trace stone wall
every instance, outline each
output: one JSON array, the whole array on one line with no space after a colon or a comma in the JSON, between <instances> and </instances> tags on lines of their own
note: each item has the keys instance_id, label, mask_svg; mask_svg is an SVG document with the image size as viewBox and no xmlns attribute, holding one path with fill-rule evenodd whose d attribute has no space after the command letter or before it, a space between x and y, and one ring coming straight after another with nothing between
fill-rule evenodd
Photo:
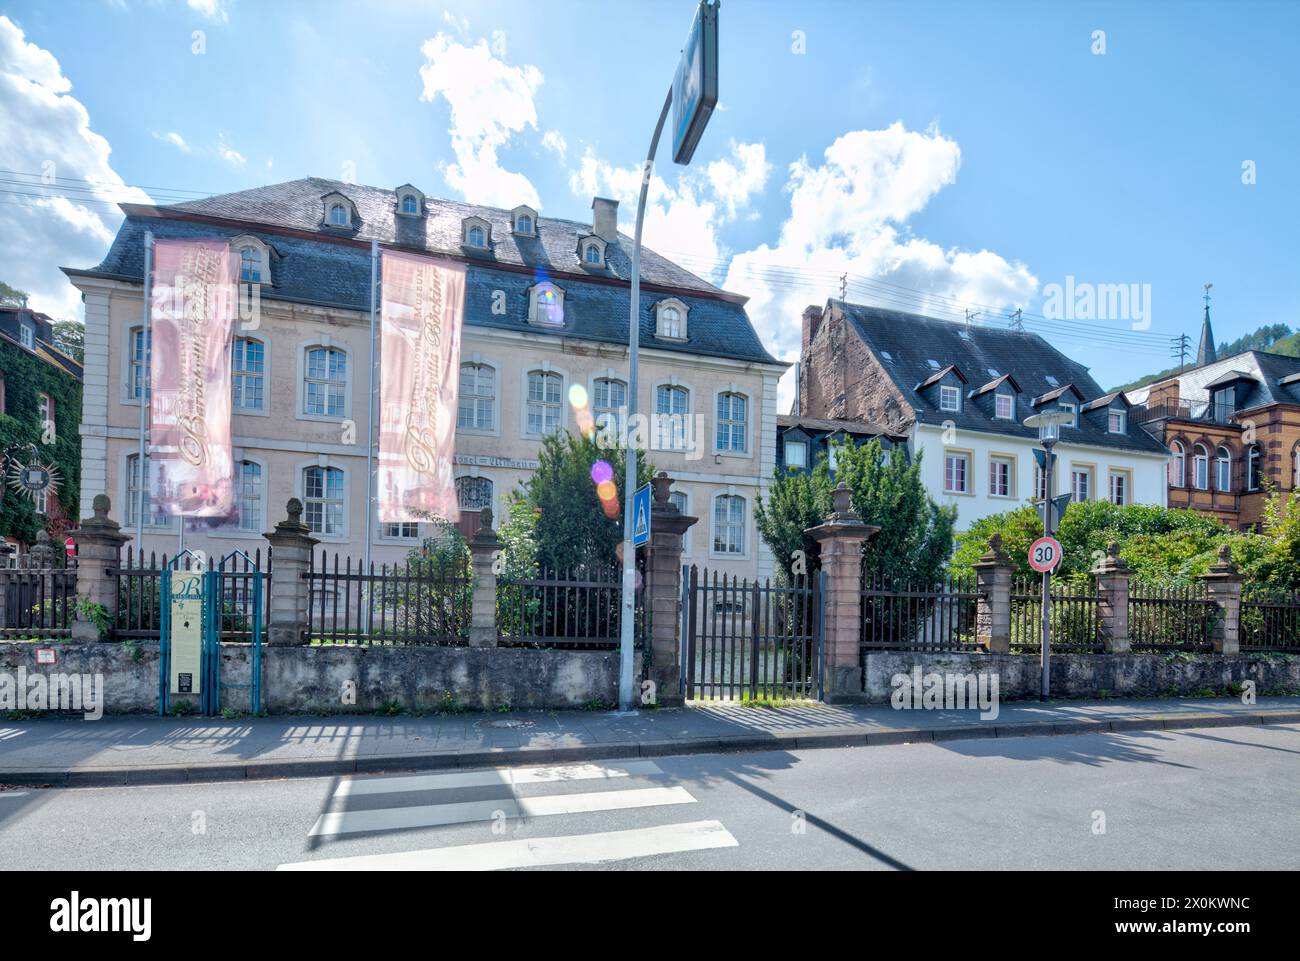
<instances>
[{"instance_id":1,"label":"stone wall","mask_svg":"<svg viewBox=\"0 0 1300 961\"><path fill-rule=\"evenodd\" d=\"M1281 655L1239 655L1091 654L1085 655L1053 654L1051 658L1051 693L1054 698L1189 696L1211 690L1220 693L1252 679L1259 695L1300 691L1300 657ZM865 656L865 700L870 703L888 703L893 689L891 679L898 674L909 674L919 665L923 674L997 672L1000 698L1006 701L1039 697L1041 672L1038 655L893 652L872 652Z\"/></svg>"},{"instance_id":2,"label":"stone wall","mask_svg":"<svg viewBox=\"0 0 1300 961\"><path fill-rule=\"evenodd\" d=\"M263 651L262 708L272 713L321 712L368 712L395 707L420 712L455 709L487 710L507 706L517 709L581 708L598 702L609 706L617 701L618 653L497 648L437 647L339 647L266 646ZM106 714L157 713L158 643L32 643L0 642L0 672L16 677L21 666L29 673L101 674L104 678ZM222 648L222 681L232 684L248 684L250 647L226 643ZM230 688L223 694L222 707L248 710L248 688ZM47 647L57 651L58 663L52 667L36 664L36 649ZM349 681L355 694L355 703L344 703ZM173 694L173 703L192 699Z\"/></svg>"}]
</instances>

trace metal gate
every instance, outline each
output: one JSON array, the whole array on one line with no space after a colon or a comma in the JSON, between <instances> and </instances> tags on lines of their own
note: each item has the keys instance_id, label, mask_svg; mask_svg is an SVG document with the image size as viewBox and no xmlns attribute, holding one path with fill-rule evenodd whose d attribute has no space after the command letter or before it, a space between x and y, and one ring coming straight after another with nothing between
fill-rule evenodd
<instances>
[{"instance_id":1,"label":"metal gate","mask_svg":"<svg viewBox=\"0 0 1300 961\"><path fill-rule=\"evenodd\" d=\"M249 689L248 704L251 713L261 713L261 667L264 618L263 591L266 574L256 560L243 551L234 551L223 557L214 568L209 560L208 570L203 570L200 559L189 550L166 565L169 571L182 569L175 565L184 557L187 572L192 561L200 561L194 574L202 583L202 603L200 653L199 711L204 715L215 716L222 710L222 689ZM170 576L163 576L161 589L159 707L160 715L170 711L172 648L172 585ZM223 638L250 644L248 683L223 682L221 650Z\"/></svg>"},{"instance_id":2,"label":"metal gate","mask_svg":"<svg viewBox=\"0 0 1300 961\"><path fill-rule=\"evenodd\" d=\"M823 695L824 573L795 578L791 584L751 581L690 566L683 568L682 685L687 700L758 701L768 699L821 699Z\"/></svg>"}]
</instances>

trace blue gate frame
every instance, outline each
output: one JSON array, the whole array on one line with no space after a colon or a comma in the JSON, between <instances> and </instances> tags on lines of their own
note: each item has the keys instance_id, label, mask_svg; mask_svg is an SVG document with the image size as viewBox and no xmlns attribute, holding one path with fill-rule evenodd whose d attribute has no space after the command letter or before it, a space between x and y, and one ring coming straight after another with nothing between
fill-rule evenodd
<instances>
[{"instance_id":1,"label":"blue gate frame","mask_svg":"<svg viewBox=\"0 0 1300 961\"><path fill-rule=\"evenodd\" d=\"M259 565L245 552L236 550L226 554L215 567L199 568L195 573L203 578L203 606L201 630L199 709L204 716L215 716L221 712L221 688L248 688L251 714L261 712L261 657L263 641L262 623L264 574ZM240 613L251 617L250 638L250 681L246 685L221 681L221 642L226 578L246 579L245 589L234 593L247 599L251 593L251 609ZM161 578L160 609L159 714L166 715L170 709L171 619L171 577ZM167 566L167 572L178 569L177 564L186 555L201 563L199 555L187 550L172 559ZM243 571L234 570L232 562L241 557L245 563Z\"/></svg>"}]
</instances>

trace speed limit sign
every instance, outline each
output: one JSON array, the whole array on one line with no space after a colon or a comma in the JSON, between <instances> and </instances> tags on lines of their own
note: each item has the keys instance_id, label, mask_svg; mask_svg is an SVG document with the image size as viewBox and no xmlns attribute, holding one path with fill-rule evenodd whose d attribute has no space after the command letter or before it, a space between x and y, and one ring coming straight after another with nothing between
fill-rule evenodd
<instances>
[{"instance_id":1,"label":"speed limit sign","mask_svg":"<svg viewBox=\"0 0 1300 961\"><path fill-rule=\"evenodd\" d=\"M1030 566L1037 572L1044 573L1052 571L1059 565L1063 554L1061 544L1054 537L1044 536L1034 541L1029 548L1028 559Z\"/></svg>"}]
</instances>

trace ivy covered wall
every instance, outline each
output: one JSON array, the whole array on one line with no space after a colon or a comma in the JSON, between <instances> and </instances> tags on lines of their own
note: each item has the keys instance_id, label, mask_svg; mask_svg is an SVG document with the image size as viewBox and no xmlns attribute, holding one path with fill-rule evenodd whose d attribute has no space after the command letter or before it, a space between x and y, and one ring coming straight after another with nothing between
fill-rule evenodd
<instances>
[{"instance_id":1,"label":"ivy covered wall","mask_svg":"<svg viewBox=\"0 0 1300 961\"><path fill-rule=\"evenodd\" d=\"M14 343L0 338L0 374L4 380L4 413L0 415L0 454L15 445L35 444L43 462L56 465L60 476L56 508L52 499L48 516L37 515L30 496L13 489L5 476L0 504L0 538L10 537L29 545L42 527L56 537L76 523L79 504L80 458L79 422L81 417L82 385L73 376L56 368ZM38 396L42 392L54 400L55 442L51 445L43 445Z\"/></svg>"}]
</instances>

